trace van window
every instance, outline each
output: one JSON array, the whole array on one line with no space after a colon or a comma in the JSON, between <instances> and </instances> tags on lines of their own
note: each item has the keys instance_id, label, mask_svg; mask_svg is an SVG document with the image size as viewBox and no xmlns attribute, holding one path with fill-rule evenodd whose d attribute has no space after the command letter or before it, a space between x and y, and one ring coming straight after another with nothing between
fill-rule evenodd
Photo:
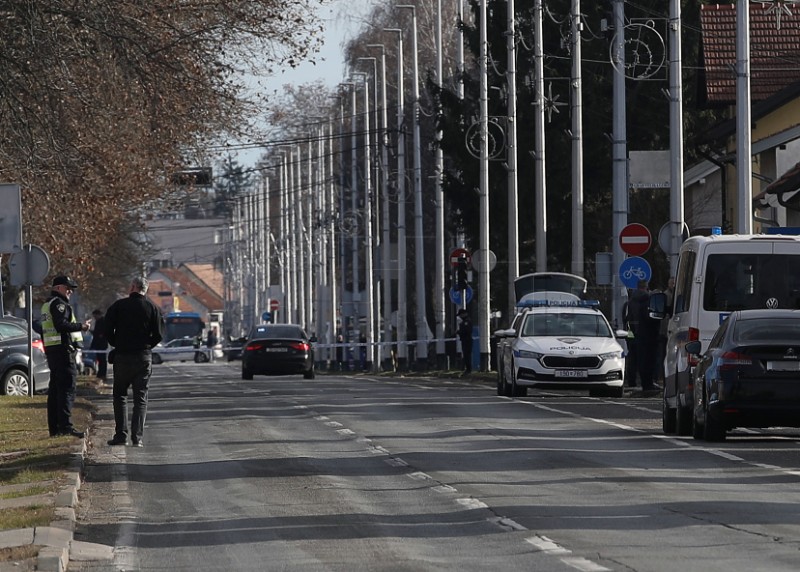
<instances>
[{"instance_id":1,"label":"van window","mask_svg":"<svg viewBox=\"0 0 800 572\"><path fill-rule=\"evenodd\" d=\"M673 314L689 311L691 296L691 291L694 280L694 269L697 256L696 252L692 251L687 251L682 254L680 258L676 277L675 292L673 307Z\"/></svg>"},{"instance_id":2,"label":"van window","mask_svg":"<svg viewBox=\"0 0 800 572\"><path fill-rule=\"evenodd\" d=\"M770 307L789 308L800 309L800 255L766 254L715 254L708 257L705 273L703 297L703 309L709 311L729 311Z\"/></svg>"}]
</instances>

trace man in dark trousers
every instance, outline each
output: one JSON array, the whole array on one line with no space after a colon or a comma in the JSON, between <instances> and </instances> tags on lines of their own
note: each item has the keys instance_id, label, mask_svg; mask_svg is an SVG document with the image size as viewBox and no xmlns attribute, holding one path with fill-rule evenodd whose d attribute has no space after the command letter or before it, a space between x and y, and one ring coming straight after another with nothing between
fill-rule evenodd
<instances>
[{"instance_id":1,"label":"man in dark trousers","mask_svg":"<svg viewBox=\"0 0 800 572\"><path fill-rule=\"evenodd\" d=\"M656 389L654 384L653 377L658 345L658 336L659 322L649 317L648 307L650 298L647 280L638 280L637 289L631 294L628 304L628 318L631 331L633 332L638 372L643 393Z\"/></svg>"},{"instance_id":2,"label":"man in dark trousers","mask_svg":"<svg viewBox=\"0 0 800 572\"><path fill-rule=\"evenodd\" d=\"M163 339L164 331L163 320L159 308L146 297L149 282L143 277L136 277L131 282L128 297L116 301L109 308L106 314L106 333L109 344L114 347L109 361L113 364L113 405L115 420L115 433L112 439L108 441L109 445L127 445L128 428L127 423L127 402L128 390L132 387L133 399L133 409L130 434L132 445L139 447L143 447L143 432L147 407L148 385L152 369L151 349Z\"/></svg>"},{"instance_id":3,"label":"man in dark trousers","mask_svg":"<svg viewBox=\"0 0 800 572\"><path fill-rule=\"evenodd\" d=\"M54 278L49 299L41 307L41 319L42 334L48 366L51 372L47 401L48 428L50 436L66 435L83 438L85 433L74 428L71 417L76 390L78 372L76 359L78 350L82 347L82 332L89 330L90 322L78 323L69 301L72 293L79 286L71 277L60 275Z\"/></svg>"},{"instance_id":4,"label":"man in dark trousers","mask_svg":"<svg viewBox=\"0 0 800 572\"><path fill-rule=\"evenodd\" d=\"M468 311L463 308L459 310L457 315L460 320L457 331L458 336L461 342L462 350L462 355L464 363L464 371L463 375L467 375L471 374L472 368L473 338L473 324Z\"/></svg>"},{"instance_id":5,"label":"man in dark trousers","mask_svg":"<svg viewBox=\"0 0 800 572\"><path fill-rule=\"evenodd\" d=\"M92 314L94 319L94 327L92 331L92 338L90 346L90 350L94 350L92 356L97 365L96 376L97 380L105 383L107 374L107 355L108 343L105 331L105 318L101 309L95 309Z\"/></svg>"}]
</instances>

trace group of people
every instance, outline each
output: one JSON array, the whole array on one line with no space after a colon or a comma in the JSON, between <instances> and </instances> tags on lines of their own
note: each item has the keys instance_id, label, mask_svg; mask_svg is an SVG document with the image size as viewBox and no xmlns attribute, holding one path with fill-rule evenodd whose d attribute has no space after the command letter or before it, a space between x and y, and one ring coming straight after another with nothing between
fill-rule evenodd
<instances>
[{"instance_id":1,"label":"group of people","mask_svg":"<svg viewBox=\"0 0 800 572\"><path fill-rule=\"evenodd\" d=\"M146 297L148 282L144 277L136 277L130 283L128 296L113 303L104 315L99 309L93 312L95 320L94 334L90 350L97 350L98 360L97 376L105 379L107 362L113 365L113 385L112 394L115 423L115 433L108 445L127 445L129 435L134 446L143 447L143 432L147 408L148 386L152 369L151 349L163 339L164 325L160 309ZM83 438L85 433L72 424L72 411L78 376L76 354L82 346L83 334L91 328L91 319L79 324L69 300L78 285L70 276L61 275L54 278L49 299L42 305L41 316L42 336L51 377L47 401L48 428L51 436L65 435ZM127 402L132 388L133 408L129 430ZM107 347L113 348L106 356Z\"/></svg>"},{"instance_id":2,"label":"group of people","mask_svg":"<svg viewBox=\"0 0 800 572\"><path fill-rule=\"evenodd\" d=\"M625 385L629 387L636 387L637 374L642 391L660 390L655 380L661 380L661 367L666 349L668 319L657 320L650 317L649 309L650 294L647 280L639 280L636 288L623 308L623 323L632 336L627 339L628 350L626 360ZM670 278L665 292L667 296L667 315L671 315L674 293L674 278Z\"/></svg>"}]
</instances>

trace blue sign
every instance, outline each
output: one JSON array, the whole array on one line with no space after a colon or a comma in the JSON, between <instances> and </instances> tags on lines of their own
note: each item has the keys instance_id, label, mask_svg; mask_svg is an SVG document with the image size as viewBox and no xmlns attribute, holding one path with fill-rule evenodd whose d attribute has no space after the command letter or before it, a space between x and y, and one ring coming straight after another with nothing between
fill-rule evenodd
<instances>
[{"instance_id":1,"label":"blue sign","mask_svg":"<svg viewBox=\"0 0 800 572\"><path fill-rule=\"evenodd\" d=\"M449 295L452 302L453 303L458 306L462 306L462 291L451 287L449 291ZM466 304L470 303L473 297L473 289L468 285L464 291L466 299Z\"/></svg>"},{"instance_id":2,"label":"blue sign","mask_svg":"<svg viewBox=\"0 0 800 572\"><path fill-rule=\"evenodd\" d=\"M264 313L263 311L261 318L262 318L262 322L269 323L271 322L272 316L270 312L269 311L265 311Z\"/></svg>"},{"instance_id":3,"label":"blue sign","mask_svg":"<svg viewBox=\"0 0 800 572\"><path fill-rule=\"evenodd\" d=\"M619 271L620 278L625 287L631 289L636 289L638 280L643 280L650 281L652 274L652 270L648 262L644 259L640 257L629 257L621 263Z\"/></svg>"}]
</instances>

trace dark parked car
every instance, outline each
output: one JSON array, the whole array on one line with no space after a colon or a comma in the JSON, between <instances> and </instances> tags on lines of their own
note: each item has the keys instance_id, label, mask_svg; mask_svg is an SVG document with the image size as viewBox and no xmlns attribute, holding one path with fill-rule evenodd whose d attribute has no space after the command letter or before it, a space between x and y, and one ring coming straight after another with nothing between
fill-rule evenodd
<instances>
[{"instance_id":1,"label":"dark parked car","mask_svg":"<svg viewBox=\"0 0 800 572\"><path fill-rule=\"evenodd\" d=\"M29 359L27 323L23 319L3 317L0 321L0 393L7 395L27 395L29 390ZM34 366L34 391L38 393L47 391L50 379L50 373L44 353L44 347L40 335L34 332L32 341Z\"/></svg>"},{"instance_id":2,"label":"dark parked car","mask_svg":"<svg viewBox=\"0 0 800 572\"><path fill-rule=\"evenodd\" d=\"M727 431L736 427L800 427L800 310L766 309L736 311L730 314L716 331L706 351L700 356L701 341L693 341L686 344L686 352L700 358L694 372L694 400L692 433L695 438L716 441L725 440Z\"/></svg>"},{"instance_id":3,"label":"dark parked car","mask_svg":"<svg viewBox=\"0 0 800 572\"><path fill-rule=\"evenodd\" d=\"M242 351L242 379L251 380L255 374L272 375L298 374L302 373L305 379L314 379L314 351L307 335L301 326L289 324L268 324L257 326L253 328Z\"/></svg>"}]
</instances>

